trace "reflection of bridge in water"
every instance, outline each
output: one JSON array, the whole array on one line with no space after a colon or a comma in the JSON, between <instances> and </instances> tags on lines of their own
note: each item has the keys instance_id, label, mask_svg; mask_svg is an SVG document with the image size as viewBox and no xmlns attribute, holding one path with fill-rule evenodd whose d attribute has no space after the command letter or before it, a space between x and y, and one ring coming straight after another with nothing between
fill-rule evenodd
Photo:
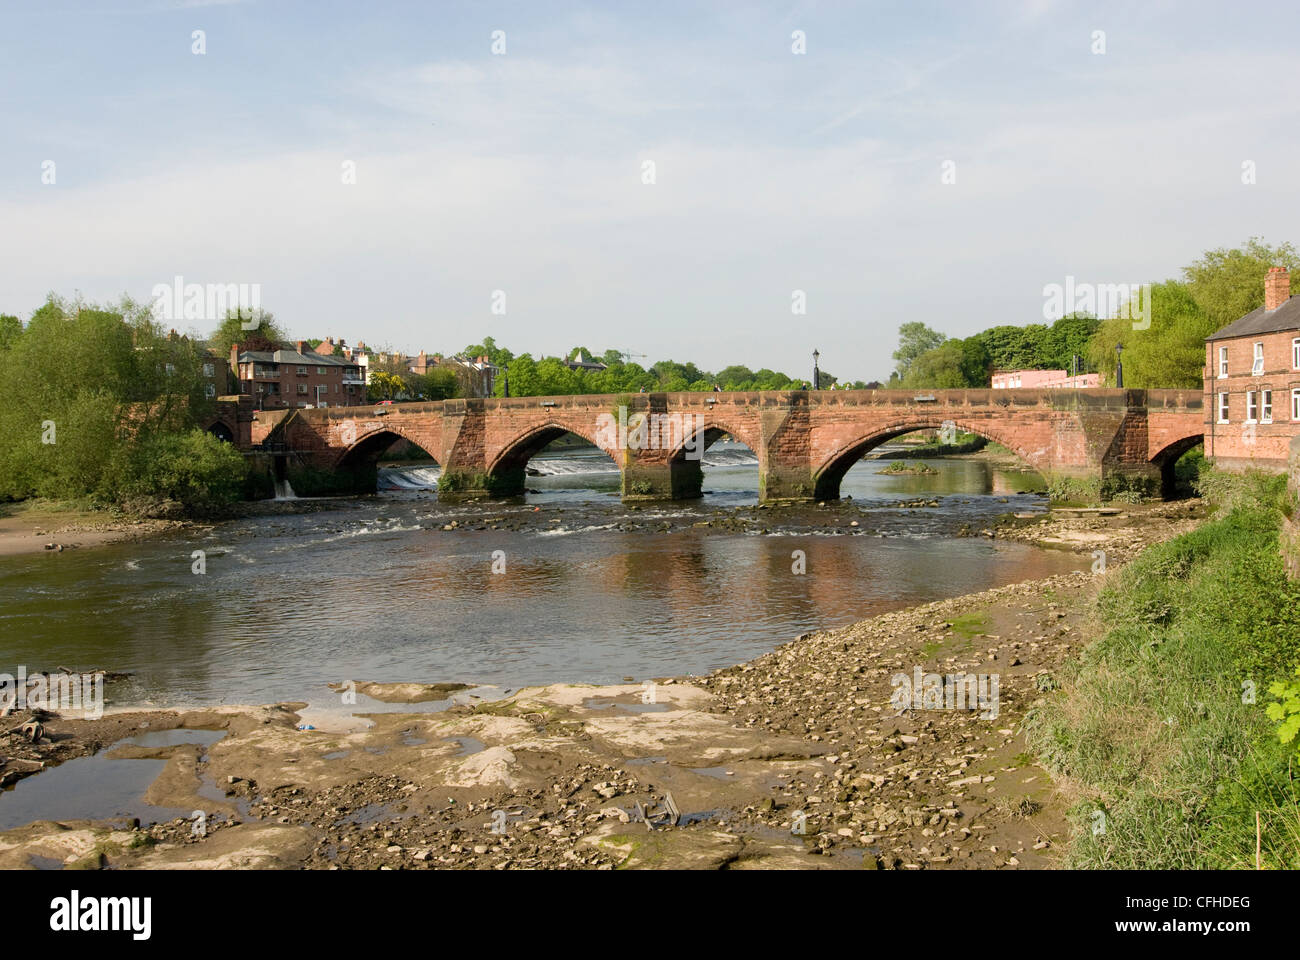
<instances>
[{"instance_id":1,"label":"reflection of bridge in water","mask_svg":"<svg viewBox=\"0 0 1300 960\"><path fill-rule=\"evenodd\" d=\"M999 390L942 390L921 396L898 390L642 394L459 400L393 405L359 413L357 408L302 409L286 413L264 439L293 451L294 468L335 476L339 489L373 490L375 460L400 437L423 448L442 466L441 498L458 499L522 494L528 460L557 438L571 432L602 448L620 470L623 499L684 498L700 495L702 480L699 451L726 434L747 445L757 457L762 500L819 500L837 498L843 474L868 451L891 439L916 430L948 428L978 434L1006 447L1050 482L1064 482L1081 495L1098 497L1124 489L1153 494L1170 487L1174 461L1202 440L1203 416L1201 391L1100 389L1084 390ZM642 425L670 422L688 426L655 434ZM610 423L626 421L628 430L610 430Z\"/></svg>"}]
</instances>

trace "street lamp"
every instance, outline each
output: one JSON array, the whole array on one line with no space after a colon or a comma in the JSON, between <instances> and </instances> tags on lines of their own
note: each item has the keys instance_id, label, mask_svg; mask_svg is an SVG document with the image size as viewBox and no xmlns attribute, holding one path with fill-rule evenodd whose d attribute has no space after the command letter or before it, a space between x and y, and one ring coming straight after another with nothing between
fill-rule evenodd
<instances>
[{"instance_id":1,"label":"street lamp","mask_svg":"<svg viewBox=\"0 0 1300 960\"><path fill-rule=\"evenodd\" d=\"M815 348L812 355L814 363L813 376L813 390L820 390L820 375L818 366L819 352Z\"/></svg>"},{"instance_id":2,"label":"street lamp","mask_svg":"<svg viewBox=\"0 0 1300 960\"><path fill-rule=\"evenodd\" d=\"M1122 352L1122 343L1117 343L1115 348L1117 356L1116 379L1116 384L1117 388L1123 388L1123 375L1122 360L1121 356Z\"/></svg>"},{"instance_id":3,"label":"street lamp","mask_svg":"<svg viewBox=\"0 0 1300 960\"><path fill-rule=\"evenodd\" d=\"M503 380L504 381L503 394L504 398L509 398L508 365L503 368L504 375Z\"/></svg>"}]
</instances>

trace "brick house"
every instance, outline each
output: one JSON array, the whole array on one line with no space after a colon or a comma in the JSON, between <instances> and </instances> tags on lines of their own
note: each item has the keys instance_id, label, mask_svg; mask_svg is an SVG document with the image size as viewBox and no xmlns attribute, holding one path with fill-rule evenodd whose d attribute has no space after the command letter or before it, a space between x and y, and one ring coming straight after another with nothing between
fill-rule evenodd
<instances>
[{"instance_id":1,"label":"brick house","mask_svg":"<svg viewBox=\"0 0 1300 960\"><path fill-rule=\"evenodd\" d=\"M1272 267L1265 278L1265 304L1207 337L1204 400L1206 415L1204 445L1205 456L1221 466L1238 469L1253 466L1268 469L1285 469L1290 440L1300 432L1300 297L1291 297L1289 272L1283 267Z\"/></svg>"},{"instance_id":2,"label":"brick house","mask_svg":"<svg viewBox=\"0 0 1300 960\"><path fill-rule=\"evenodd\" d=\"M311 350L305 341L297 341L296 350L282 349L274 351L241 351L239 343L231 346L230 366L237 374L240 392L252 395L256 409L276 409L315 406L355 406L367 403L365 380L361 366L349 359L319 354Z\"/></svg>"}]
</instances>

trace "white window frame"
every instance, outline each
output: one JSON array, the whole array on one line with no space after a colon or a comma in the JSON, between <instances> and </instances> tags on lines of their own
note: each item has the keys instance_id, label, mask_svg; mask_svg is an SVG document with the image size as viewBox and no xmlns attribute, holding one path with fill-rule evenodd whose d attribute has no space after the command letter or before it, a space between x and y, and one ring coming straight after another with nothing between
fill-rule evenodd
<instances>
[{"instance_id":1,"label":"white window frame","mask_svg":"<svg viewBox=\"0 0 1300 960\"><path fill-rule=\"evenodd\" d=\"M1272 406L1272 389L1261 389L1260 405L1261 423L1270 424L1273 422Z\"/></svg>"},{"instance_id":2,"label":"white window frame","mask_svg":"<svg viewBox=\"0 0 1300 960\"><path fill-rule=\"evenodd\" d=\"M1228 378L1228 348L1226 345L1219 348L1219 378ZM1300 343L1298 339L1297 343Z\"/></svg>"},{"instance_id":3,"label":"white window frame","mask_svg":"<svg viewBox=\"0 0 1300 960\"><path fill-rule=\"evenodd\" d=\"M1256 390L1248 390L1246 393L1246 423L1258 423L1258 395Z\"/></svg>"},{"instance_id":4,"label":"white window frame","mask_svg":"<svg viewBox=\"0 0 1300 960\"><path fill-rule=\"evenodd\" d=\"M1254 357L1252 367L1252 375L1257 376L1262 374L1264 369L1264 346L1263 342L1254 342Z\"/></svg>"},{"instance_id":5,"label":"white window frame","mask_svg":"<svg viewBox=\"0 0 1300 960\"><path fill-rule=\"evenodd\" d=\"M1229 417L1230 408L1229 407L1229 392L1221 392L1218 394L1219 400L1219 416L1218 423L1222 424L1226 424L1230 422Z\"/></svg>"},{"instance_id":6,"label":"white window frame","mask_svg":"<svg viewBox=\"0 0 1300 960\"><path fill-rule=\"evenodd\" d=\"M204 376L209 377L215 376L215 367L213 363L203 363L203 370Z\"/></svg>"},{"instance_id":7,"label":"white window frame","mask_svg":"<svg viewBox=\"0 0 1300 960\"><path fill-rule=\"evenodd\" d=\"M216 397L216 387L212 384L207 384L205 390L205 394L208 399Z\"/></svg>"},{"instance_id":8,"label":"white window frame","mask_svg":"<svg viewBox=\"0 0 1300 960\"><path fill-rule=\"evenodd\" d=\"M1300 422L1300 389L1292 389L1291 393L1292 403L1292 408L1291 419L1295 422Z\"/></svg>"},{"instance_id":9,"label":"white window frame","mask_svg":"<svg viewBox=\"0 0 1300 960\"><path fill-rule=\"evenodd\" d=\"M1300 370L1300 338L1294 338L1292 341L1292 349L1293 369Z\"/></svg>"}]
</instances>

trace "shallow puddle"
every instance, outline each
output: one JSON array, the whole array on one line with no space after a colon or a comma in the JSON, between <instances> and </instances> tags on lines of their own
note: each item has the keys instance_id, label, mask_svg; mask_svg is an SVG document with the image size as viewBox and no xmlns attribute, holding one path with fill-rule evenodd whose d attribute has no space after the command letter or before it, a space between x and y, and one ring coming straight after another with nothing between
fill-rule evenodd
<instances>
[{"instance_id":1,"label":"shallow puddle","mask_svg":"<svg viewBox=\"0 0 1300 960\"><path fill-rule=\"evenodd\" d=\"M106 755L118 746L129 745L152 748L191 743L206 746L219 740L227 732L178 728L170 730L151 731L118 741L93 755L73 759L25 778L0 793L0 830L7 830L39 820L52 820L138 818L143 825L191 815L191 809L153 806L143 800L144 793L166 766L166 759L111 758Z\"/></svg>"}]
</instances>

